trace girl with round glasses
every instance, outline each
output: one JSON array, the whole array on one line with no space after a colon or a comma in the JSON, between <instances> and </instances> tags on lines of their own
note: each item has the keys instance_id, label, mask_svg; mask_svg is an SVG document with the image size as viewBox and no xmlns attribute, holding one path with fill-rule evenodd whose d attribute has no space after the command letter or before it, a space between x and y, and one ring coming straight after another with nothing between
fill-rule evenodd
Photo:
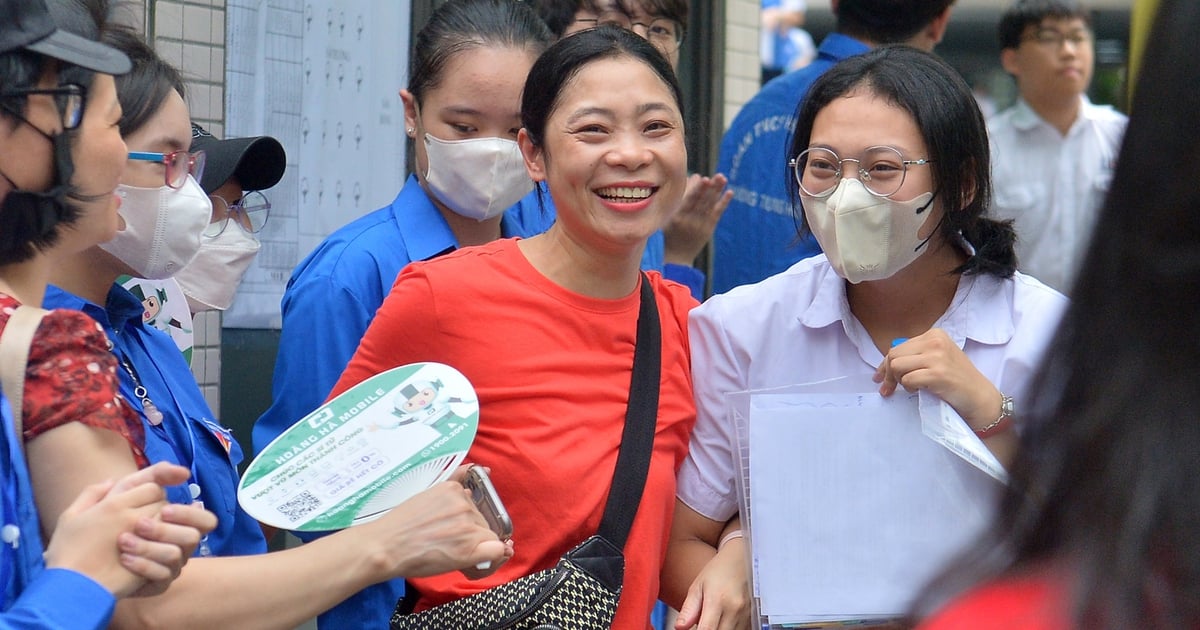
<instances>
[{"instance_id":1,"label":"girl with round glasses","mask_svg":"<svg viewBox=\"0 0 1200 630\"><path fill-rule=\"evenodd\" d=\"M799 204L801 229L814 234L824 252L770 278L715 297L693 311L689 323L698 417L687 460L681 470L671 554L685 554L707 564L700 583L745 580L745 549L739 539L716 548L718 534L744 503L738 492L734 427L728 420L726 393L770 388L842 378L864 391L890 398L899 390L927 392L948 403L1004 465L1016 446L1024 393L1066 301L1061 295L1032 278L1016 272L1012 227L983 216L990 201L989 150L984 122L969 89L955 71L932 55L907 47L884 47L839 63L815 83L799 109L791 148L792 195Z\"/></svg>"}]
</instances>

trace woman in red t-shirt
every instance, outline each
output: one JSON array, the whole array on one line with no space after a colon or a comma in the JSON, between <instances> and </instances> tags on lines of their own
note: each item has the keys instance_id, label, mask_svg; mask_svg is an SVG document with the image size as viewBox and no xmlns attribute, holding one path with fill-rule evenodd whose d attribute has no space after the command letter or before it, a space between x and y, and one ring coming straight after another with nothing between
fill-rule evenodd
<instances>
[{"instance_id":1,"label":"woman in red t-shirt","mask_svg":"<svg viewBox=\"0 0 1200 630\"><path fill-rule=\"evenodd\" d=\"M695 416L686 343L686 317L695 302L685 287L638 270L644 247L678 205L686 187L686 153L680 91L671 67L646 41L625 29L597 28L562 39L536 61L524 86L519 143L530 177L547 184L558 214L549 231L524 240L504 239L409 265L401 272L331 396L391 367L421 361L437 361L458 368L476 388L481 421L466 460L491 467L491 477L513 520L514 555L491 576L444 575L410 580L420 595L418 611L554 566L561 555L596 533L612 482L628 405L643 282L653 291L661 332L661 368L656 429L644 491L626 543L623 589L611 628L646 630L658 593L658 579L674 502L675 478Z\"/></svg>"}]
</instances>

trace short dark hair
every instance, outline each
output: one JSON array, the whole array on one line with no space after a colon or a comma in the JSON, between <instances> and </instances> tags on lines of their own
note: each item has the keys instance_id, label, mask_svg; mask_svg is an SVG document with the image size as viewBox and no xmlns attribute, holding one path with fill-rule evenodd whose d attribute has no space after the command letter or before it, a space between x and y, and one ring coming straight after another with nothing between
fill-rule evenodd
<instances>
[{"instance_id":1,"label":"short dark hair","mask_svg":"<svg viewBox=\"0 0 1200 630\"><path fill-rule=\"evenodd\" d=\"M51 205L39 205L35 207L9 208L0 215L0 265L13 264L27 261L39 251L53 246L58 240L61 229L76 222L82 211L71 200L88 200L70 181L75 169L70 150L78 137L79 129L61 131L61 136L54 139L53 167L56 179L66 184L61 196ZM95 0L95 5L67 2L49 2L48 7L56 25L61 29L97 42L108 23L109 5L103 0ZM48 67L49 59L39 54L23 50L0 54L0 87L30 87L36 84ZM94 82L95 72L70 64L59 64L57 76L58 84L74 83L89 91ZM0 102L0 118L11 124L21 124L16 116L24 117L28 103L27 97L5 97ZM40 204L51 204L51 200L43 200Z\"/></svg>"},{"instance_id":2,"label":"short dark hair","mask_svg":"<svg viewBox=\"0 0 1200 630\"><path fill-rule=\"evenodd\" d=\"M634 4L642 6L649 15L673 20L677 22L687 31L689 9L687 0L619 0L627 12L631 13Z\"/></svg>"},{"instance_id":3,"label":"short dark hair","mask_svg":"<svg viewBox=\"0 0 1200 630\"><path fill-rule=\"evenodd\" d=\"M578 11L583 10L597 12L600 7L592 0L531 0L531 4L537 12L539 16L548 27L555 39L560 39L573 22Z\"/></svg>"},{"instance_id":4,"label":"short dark hair","mask_svg":"<svg viewBox=\"0 0 1200 630\"><path fill-rule=\"evenodd\" d=\"M574 23L577 12L583 10L599 12L599 5L593 0L532 0L533 5L556 39L561 38L568 28ZM686 0L619 0L618 7L624 14L632 14L632 4L639 4L645 7L647 12L652 16L663 17L677 21L686 29L688 16L688 5Z\"/></svg>"},{"instance_id":5,"label":"short dark hair","mask_svg":"<svg viewBox=\"0 0 1200 630\"><path fill-rule=\"evenodd\" d=\"M1025 31L1029 26L1039 26L1045 18L1065 19L1080 19L1090 28L1092 24L1092 14L1082 4L1074 0L1016 0L1002 16L998 28L999 41L1001 49L1018 48Z\"/></svg>"},{"instance_id":6,"label":"short dark hair","mask_svg":"<svg viewBox=\"0 0 1200 630\"><path fill-rule=\"evenodd\" d=\"M955 273L983 273L1009 278L1016 269L1015 234L1010 222L998 222L984 217L991 199L990 156L986 126L970 88L956 71L938 57L908 46L895 45L881 47L838 63L815 82L800 106L788 159L808 148L816 115L834 100L861 88L906 111L911 115L927 147L936 195L946 210L939 228L946 244L954 243L960 233L977 251ZM809 230L800 203L794 203L803 232ZM793 200L800 198L794 177L787 177Z\"/></svg>"},{"instance_id":7,"label":"short dark hair","mask_svg":"<svg viewBox=\"0 0 1200 630\"><path fill-rule=\"evenodd\" d=\"M847 35L867 40L879 45L905 42L917 34L953 4L954 0L840 0L835 13L838 31Z\"/></svg>"},{"instance_id":8,"label":"short dark hair","mask_svg":"<svg viewBox=\"0 0 1200 630\"><path fill-rule=\"evenodd\" d=\"M445 66L456 55L466 50L487 46L502 46L527 49L536 54L543 52L552 42L551 31L528 3L509 0L450 0L434 11L427 23L417 34L410 66L408 89L418 103L422 102L424 93L440 84Z\"/></svg>"},{"instance_id":9,"label":"short dark hair","mask_svg":"<svg viewBox=\"0 0 1200 630\"><path fill-rule=\"evenodd\" d=\"M682 116L683 112L683 98L681 88L668 60L645 39L630 31L616 26L603 26L574 34L559 41L539 57L531 69L523 90L521 113L523 127L534 146L543 146L547 121L557 107L564 87L588 64L598 60L630 57L648 65L670 89Z\"/></svg>"},{"instance_id":10,"label":"short dark hair","mask_svg":"<svg viewBox=\"0 0 1200 630\"><path fill-rule=\"evenodd\" d=\"M40 79L50 61L49 57L23 49L18 49L0 54L0 88L6 89L34 87ZM19 123L16 115L24 116L28 105L28 99L24 96L2 96L0 100L0 117L12 127Z\"/></svg>"}]
</instances>

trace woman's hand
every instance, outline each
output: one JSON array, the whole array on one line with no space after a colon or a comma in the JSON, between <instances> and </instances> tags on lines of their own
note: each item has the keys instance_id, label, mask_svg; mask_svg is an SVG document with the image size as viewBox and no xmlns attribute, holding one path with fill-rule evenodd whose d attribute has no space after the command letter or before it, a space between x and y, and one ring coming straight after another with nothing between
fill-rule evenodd
<instances>
[{"instance_id":1,"label":"woman's hand","mask_svg":"<svg viewBox=\"0 0 1200 630\"><path fill-rule=\"evenodd\" d=\"M160 594L177 577L203 535L212 530L217 522L214 515L199 508L165 504L163 486L176 485L187 480L190 474L188 469L163 462L131 474L115 482L109 481L89 486L61 513L45 554L47 566L70 569L91 577L118 597Z\"/></svg>"},{"instance_id":2,"label":"woman's hand","mask_svg":"<svg viewBox=\"0 0 1200 630\"><path fill-rule=\"evenodd\" d=\"M676 630L695 628L702 630L746 630L750 627L749 600L745 542L739 537L726 541L699 574L689 589L675 624Z\"/></svg>"},{"instance_id":3,"label":"woman's hand","mask_svg":"<svg viewBox=\"0 0 1200 630\"><path fill-rule=\"evenodd\" d=\"M466 466L459 468L448 480L435 485L405 501L377 520L343 533L361 534L372 541L385 556L381 574L376 581L400 576L422 577L460 570L469 578L476 579L494 573L513 553L511 545L499 540L470 499L470 492L462 485Z\"/></svg>"},{"instance_id":4,"label":"woman's hand","mask_svg":"<svg viewBox=\"0 0 1200 630\"><path fill-rule=\"evenodd\" d=\"M691 266L705 245L711 238L718 221L731 201L733 193L726 190L727 180L721 173L710 177L693 174L688 179L686 189L678 209L672 214L664 228L664 262Z\"/></svg>"},{"instance_id":5,"label":"woman's hand","mask_svg":"<svg viewBox=\"0 0 1200 630\"><path fill-rule=\"evenodd\" d=\"M885 397L893 394L899 385L908 391L926 390L936 395L950 405L967 423L972 429L981 429L997 419L1001 412L1002 395L996 387L979 371L965 354L943 330L934 328L919 336L912 338L890 349L872 379L880 385L879 393Z\"/></svg>"}]
</instances>

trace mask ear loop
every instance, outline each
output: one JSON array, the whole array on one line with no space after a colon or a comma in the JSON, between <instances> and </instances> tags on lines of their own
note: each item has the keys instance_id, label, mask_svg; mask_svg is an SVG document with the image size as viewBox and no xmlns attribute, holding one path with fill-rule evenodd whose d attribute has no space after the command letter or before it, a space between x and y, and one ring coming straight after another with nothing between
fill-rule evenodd
<instances>
[{"instance_id":1,"label":"mask ear loop","mask_svg":"<svg viewBox=\"0 0 1200 630\"><path fill-rule=\"evenodd\" d=\"M943 214L929 235L914 248L914 252L919 250L926 245L939 230L946 217L946 213ZM927 203L916 209L915 214L920 214L930 207L939 192L935 190L930 199Z\"/></svg>"},{"instance_id":2,"label":"mask ear loop","mask_svg":"<svg viewBox=\"0 0 1200 630\"><path fill-rule=\"evenodd\" d=\"M8 107L3 107L5 112L28 126L51 143L53 154L53 164L52 187L45 191L31 191L22 189L4 173L0 173L11 188L4 198L5 211L20 211L25 213L36 240L52 239L59 225L73 222L80 213L79 209L66 202L73 190L69 183L75 171L69 141L65 131L52 135L39 128L21 114Z\"/></svg>"}]
</instances>

